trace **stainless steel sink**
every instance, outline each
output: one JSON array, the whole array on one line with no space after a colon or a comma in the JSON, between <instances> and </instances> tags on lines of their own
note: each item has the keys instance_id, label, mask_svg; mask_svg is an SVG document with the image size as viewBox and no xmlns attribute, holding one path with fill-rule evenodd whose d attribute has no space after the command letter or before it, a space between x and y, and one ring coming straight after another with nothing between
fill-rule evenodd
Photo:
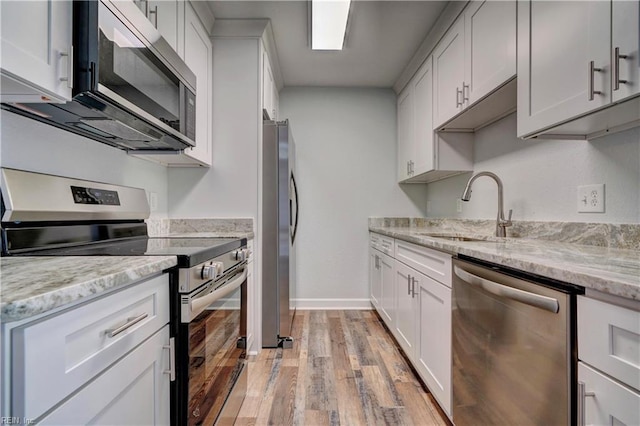
<instances>
[{"instance_id":1,"label":"stainless steel sink","mask_svg":"<svg viewBox=\"0 0 640 426\"><path fill-rule=\"evenodd\" d=\"M452 241L469 242L492 241L493 239L489 237L472 237L460 235L445 234L427 233L418 233L418 235L426 236L428 237L448 240Z\"/></svg>"}]
</instances>

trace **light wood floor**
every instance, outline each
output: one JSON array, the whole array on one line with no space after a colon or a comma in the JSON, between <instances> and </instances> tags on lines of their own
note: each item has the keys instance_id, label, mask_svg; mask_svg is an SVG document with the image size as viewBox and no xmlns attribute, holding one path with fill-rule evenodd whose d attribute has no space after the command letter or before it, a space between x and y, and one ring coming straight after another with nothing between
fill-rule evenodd
<instances>
[{"instance_id":1,"label":"light wood floor","mask_svg":"<svg viewBox=\"0 0 640 426\"><path fill-rule=\"evenodd\" d=\"M294 345L292 349L263 349L260 355L250 358L248 363L249 385L248 393L242 406L236 425L423 425L447 425L448 422L438 410L432 396L423 389L376 314L371 311L298 311L293 326Z\"/></svg>"}]
</instances>

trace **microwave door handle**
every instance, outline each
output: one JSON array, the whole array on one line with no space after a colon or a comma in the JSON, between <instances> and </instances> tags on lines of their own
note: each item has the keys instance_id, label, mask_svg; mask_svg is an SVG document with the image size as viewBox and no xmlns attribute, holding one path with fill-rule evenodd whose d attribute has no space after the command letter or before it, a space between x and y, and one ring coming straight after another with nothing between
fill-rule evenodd
<instances>
[{"instance_id":1,"label":"microwave door handle","mask_svg":"<svg viewBox=\"0 0 640 426\"><path fill-rule=\"evenodd\" d=\"M247 269L244 269L240 276L232 281L206 295L193 299L190 302L191 318L195 318L214 302L229 294L241 286L247 277Z\"/></svg>"},{"instance_id":2,"label":"microwave door handle","mask_svg":"<svg viewBox=\"0 0 640 426\"><path fill-rule=\"evenodd\" d=\"M294 243L297 231L299 215L299 209L298 194L296 181L293 172L291 172L291 177L290 179L293 185L294 198L295 202L295 219L291 236L291 243ZM290 214L291 217L291 211Z\"/></svg>"},{"instance_id":3,"label":"microwave door handle","mask_svg":"<svg viewBox=\"0 0 640 426\"><path fill-rule=\"evenodd\" d=\"M559 303L557 299L525 291L497 283L475 275L468 272L455 265L454 270L455 275L466 283L482 289L494 295L510 299L535 307L554 313L559 313Z\"/></svg>"}]
</instances>

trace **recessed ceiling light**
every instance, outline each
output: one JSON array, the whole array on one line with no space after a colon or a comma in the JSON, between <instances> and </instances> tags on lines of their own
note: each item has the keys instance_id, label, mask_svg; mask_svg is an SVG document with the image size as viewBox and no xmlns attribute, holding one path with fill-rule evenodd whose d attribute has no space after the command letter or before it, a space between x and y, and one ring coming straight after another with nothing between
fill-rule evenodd
<instances>
[{"instance_id":1,"label":"recessed ceiling light","mask_svg":"<svg viewBox=\"0 0 640 426\"><path fill-rule=\"evenodd\" d=\"M312 0L311 22L312 32L312 50L342 50L344 43L351 0Z\"/></svg>"}]
</instances>

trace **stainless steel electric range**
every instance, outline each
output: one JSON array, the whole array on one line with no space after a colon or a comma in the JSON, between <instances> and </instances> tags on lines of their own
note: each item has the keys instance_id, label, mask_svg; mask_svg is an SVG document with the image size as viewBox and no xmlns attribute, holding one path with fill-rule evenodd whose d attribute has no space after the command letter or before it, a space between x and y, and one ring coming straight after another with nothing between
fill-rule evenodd
<instances>
[{"instance_id":1,"label":"stainless steel electric range","mask_svg":"<svg viewBox=\"0 0 640 426\"><path fill-rule=\"evenodd\" d=\"M145 219L150 216L145 190L134 188L10 169L2 169L2 256L136 256L177 255L178 265L170 270L171 333L175 343L176 378L172 382L171 416L173 425L204 425L233 423L246 393L247 384L245 363L247 286L247 247L245 238L155 238L148 235Z\"/></svg>"}]
</instances>

